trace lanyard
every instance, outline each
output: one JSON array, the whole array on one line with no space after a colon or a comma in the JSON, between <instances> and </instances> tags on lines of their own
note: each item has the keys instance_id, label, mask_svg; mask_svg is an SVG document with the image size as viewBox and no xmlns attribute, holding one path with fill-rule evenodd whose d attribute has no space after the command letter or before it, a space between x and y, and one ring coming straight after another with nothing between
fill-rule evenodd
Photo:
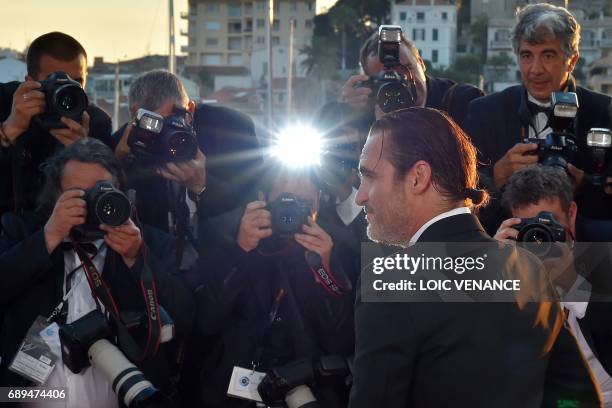
<instances>
[{"instance_id":1,"label":"lanyard","mask_svg":"<svg viewBox=\"0 0 612 408\"><path fill-rule=\"evenodd\" d=\"M251 363L253 372L259 365L263 352L264 348L264 344L267 338L268 333L277 317L281 302L284 297L286 293L284 288L281 287L276 294L274 302L270 311L268 315L268 320L260 337L260 340L256 348L255 355Z\"/></svg>"},{"instance_id":2,"label":"lanyard","mask_svg":"<svg viewBox=\"0 0 612 408\"><path fill-rule=\"evenodd\" d=\"M79 280L74 285L70 285L71 280L75 273L83 268L83 262L66 274L64 281L64 291L65 293L58 305L55 307L50 315L46 320L47 323L49 323L55 319L61 312L65 305L67 300L73 295L74 289L80 285L84 277L81 275ZM92 261L101 253L106 243L103 243L95 254L89 259ZM69 287L68 292L65 290ZM97 299L94 298L98 305Z\"/></svg>"}]
</instances>

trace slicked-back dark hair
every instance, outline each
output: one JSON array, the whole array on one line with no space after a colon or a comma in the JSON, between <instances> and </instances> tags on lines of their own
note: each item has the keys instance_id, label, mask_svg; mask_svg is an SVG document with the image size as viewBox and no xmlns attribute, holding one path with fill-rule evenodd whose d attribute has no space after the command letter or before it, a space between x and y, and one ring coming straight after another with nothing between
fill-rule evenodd
<instances>
[{"instance_id":1,"label":"slicked-back dark hair","mask_svg":"<svg viewBox=\"0 0 612 408\"><path fill-rule=\"evenodd\" d=\"M504 187L504 191L502 195L502 205L510 211L532 204L536 204L541 200L558 198L564 212L567 213L572 202L574 190L573 185L569 177L563 169L547 166L535 165L520 170L516 172L509 178Z\"/></svg>"},{"instance_id":2,"label":"slicked-back dark hair","mask_svg":"<svg viewBox=\"0 0 612 408\"><path fill-rule=\"evenodd\" d=\"M430 108L413 107L392 112L385 115L373 124L370 133L381 132L383 140L383 156L388 159L395 169L395 181L402 181L416 162L422 160L428 163L431 168L431 175L434 188L450 201L463 201L470 200L472 206L479 206L487 203L488 195L485 190L477 190L478 181L476 151L469 138L457 124L444 112Z\"/></svg>"},{"instance_id":3,"label":"slicked-back dark hair","mask_svg":"<svg viewBox=\"0 0 612 408\"><path fill-rule=\"evenodd\" d=\"M36 78L40 71L40 61L43 55L47 55L61 61L72 61L82 54L87 60L87 55L85 49L76 39L71 36L61 32L50 32L35 39L29 46L26 58L27 70L28 75Z\"/></svg>"},{"instance_id":4,"label":"slicked-back dark hair","mask_svg":"<svg viewBox=\"0 0 612 408\"><path fill-rule=\"evenodd\" d=\"M99 164L107 170L113 177L113 181L116 187L120 188L125 185L125 177L119 161L111 149L99 140L92 138L84 138L75 142L58 152L41 165L41 169L45 177L45 182L38 198L39 209L45 212L51 212L58 198L62 193L61 182L65 166L70 161L75 161L83 163Z\"/></svg>"}]
</instances>

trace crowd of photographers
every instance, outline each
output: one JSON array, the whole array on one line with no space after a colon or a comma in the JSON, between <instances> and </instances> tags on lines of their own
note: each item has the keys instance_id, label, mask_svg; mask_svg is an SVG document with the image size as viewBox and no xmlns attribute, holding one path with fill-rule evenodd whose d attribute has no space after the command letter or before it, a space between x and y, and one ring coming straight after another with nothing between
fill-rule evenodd
<instances>
[{"instance_id":1,"label":"crowd of photographers","mask_svg":"<svg viewBox=\"0 0 612 408\"><path fill-rule=\"evenodd\" d=\"M612 252L574 251L575 242L612 242L612 165L612 99L576 85L572 73L579 56L580 26L566 9L541 3L521 9L512 37L523 83L486 97L477 87L429 76L417 48L394 26L382 26L363 46L360 57L363 74L349 77L337 102L323 106L315 117L328 147L317 166L291 169L269 156L249 117L232 109L191 101L177 76L161 70L144 73L132 82L129 93L130 121L113 134L109 116L86 98L87 52L73 37L55 31L36 38L28 48L26 81L0 84L0 386L66 388L70 399L63 406L340 407L365 405L350 394L355 337L354 305L359 286L360 244L367 240L365 215L358 195L360 154L371 126L391 112L412 107L432 108L446 112L467 134L478 153L480 185L492 198L477 214L489 234L499 241L536 241L546 268L561 271L554 281L565 302L567 330L557 338L545 382L560 392L541 406L559 406L559 395L589 403L612 403L612 340L608 302L592 302L599 293L609 293L608 265L612 266ZM477 203L486 198L480 189L459 192ZM397 125L410 133L411 123ZM406 406L406 400L384 406Z\"/></svg>"}]
</instances>

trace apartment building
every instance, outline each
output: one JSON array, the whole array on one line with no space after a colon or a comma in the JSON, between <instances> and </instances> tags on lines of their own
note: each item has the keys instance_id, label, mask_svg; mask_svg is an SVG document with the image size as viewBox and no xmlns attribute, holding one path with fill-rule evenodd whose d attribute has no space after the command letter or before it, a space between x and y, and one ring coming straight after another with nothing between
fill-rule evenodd
<instances>
[{"instance_id":1,"label":"apartment building","mask_svg":"<svg viewBox=\"0 0 612 408\"><path fill-rule=\"evenodd\" d=\"M246 73L251 65L251 57L254 52L266 48L266 20L268 16L268 1L258 0L232 0L228 1L200 0L189 0L189 11L180 16L188 21L188 30L180 33L188 37L188 45L181 48L188 54L186 66L244 67ZM311 42L313 31L313 21L315 14L315 0L274 0L274 20L272 28L272 46L287 46L289 43L291 18L295 21L294 49L298 50Z\"/></svg>"},{"instance_id":2,"label":"apartment building","mask_svg":"<svg viewBox=\"0 0 612 408\"><path fill-rule=\"evenodd\" d=\"M449 67L454 60L457 41L457 7L454 0L394 0L391 6L391 19L393 24L401 26L406 36L413 41L419 50L423 58L431 62L435 68Z\"/></svg>"}]
</instances>

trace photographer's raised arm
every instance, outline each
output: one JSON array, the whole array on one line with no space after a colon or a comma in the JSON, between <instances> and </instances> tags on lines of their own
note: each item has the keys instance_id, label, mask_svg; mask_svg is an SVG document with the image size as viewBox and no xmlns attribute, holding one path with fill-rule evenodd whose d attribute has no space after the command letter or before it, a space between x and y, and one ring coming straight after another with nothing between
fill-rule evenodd
<instances>
[{"instance_id":1,"label":"photographer's raised arm","mask_svg":"<svg viewBox=\"0 0 612 408\"><path fill-rule=\"evenodd\" d=\"M44 112L46 106L44 93L40 91L41 83L34 81L26 81L19 85L13 95L11 112L7 119L1 123L1 132L7 140L8 138L9 143L14 144L18 137L27 130L33 117Z\"/></svg>"}]
</instances>

